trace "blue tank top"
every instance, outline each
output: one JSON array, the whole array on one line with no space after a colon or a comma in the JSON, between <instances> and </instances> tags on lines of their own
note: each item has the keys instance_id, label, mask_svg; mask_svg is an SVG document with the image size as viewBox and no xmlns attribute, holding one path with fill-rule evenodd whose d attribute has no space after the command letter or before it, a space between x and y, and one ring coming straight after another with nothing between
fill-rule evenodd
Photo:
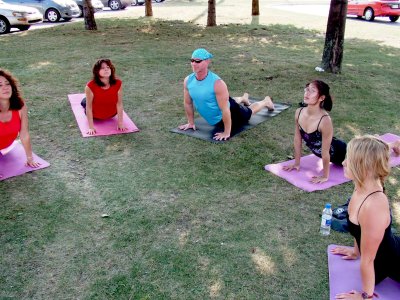
<instances>
[{"instance_id":1,"label":"blue tank top","mask_svg":"<svg viewBox=\"0 0 400 300\"><path fill-rule=\"evenodd\" d=\"M188 76L186 84L187 89L196 109L203 118L211 125L215 125L222 120L222 113L218 105L214 89L215 82L221 78L214 73L209 70L207 76L202 80L197 80L194 72Z\"/></svg>"}]
</instances>

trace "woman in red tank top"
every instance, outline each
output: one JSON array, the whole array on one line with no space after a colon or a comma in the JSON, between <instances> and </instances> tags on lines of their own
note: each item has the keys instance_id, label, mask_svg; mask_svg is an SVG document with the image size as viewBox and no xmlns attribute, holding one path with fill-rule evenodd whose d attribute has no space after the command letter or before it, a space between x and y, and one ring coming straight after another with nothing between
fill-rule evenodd
<instances>
[{"instance_id":1,"label":"woman in red tank top","mask_svg":"<svg viewBox=\"0 0 400 300\"><path fill-rule=\"evenodd\" d=\"M109 59L100 59L95 63L92 71L93 73L93 79L85 86L86 104L83 100L81 105L85 107L89 126L88 134L93 135L96 133L94 125L93 119L108 119L117 115L118 121L117 129L123 131L127 130L123 123L123 113L122 90L122 81L115 77L115 67Z\"/></svg>"},{"instance_id":2,"label":"woman in red tank top","mask_svg":"<svg viewBox=\"0 0 400 300\"><path fill-rule=\"evenodd\" d=\"M10 147L19 135L19 137L26 153L26 165L35 168L41 165L33 160L30 138L28 128L28 119L27 108L22 98L17 79L10 73L0 68L0 155L5 155Z\"/></svg>"}]
</instances>

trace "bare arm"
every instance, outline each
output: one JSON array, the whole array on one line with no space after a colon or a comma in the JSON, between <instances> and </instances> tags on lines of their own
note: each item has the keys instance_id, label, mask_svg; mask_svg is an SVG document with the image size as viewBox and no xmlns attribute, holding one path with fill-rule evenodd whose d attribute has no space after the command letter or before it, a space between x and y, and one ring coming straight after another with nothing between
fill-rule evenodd
<instances>
[{"instance_id":1,"label":"bare arm","mask_svg":"<svg viewBox=\"0 0 400 300\"><path fill-rule=\"evenodd\" d=\"M122 83L121 86L119 90L118 91L118 99L116 108L117 108L118 127L116 128L119 130L124 131L128 128L124 127L123 120L123 96Z\"/></svg>"},{"instance_id":2,"label":"bare arm","mask_svg":"<svg viewBox=\"0 0 400 300\"><path fill-rule=\"evenodd\" d=\"M291 165L284 166L283 169L287 171L290 171L294 169L299 170L300 170L300 162L302 146L302 140L299 128L298 120L299 114L301 109L300 108L296 110L295 115L295 126L294 145L294 151L295 163Z\"/></svg>"},{"instance_id":3,"label":"bare arm","mask_svg":"<svg viewBox=\"0 0 400 300\"><path fill-rule=\"evenodd\" d=\"M230 109L229 104L229 94L227 86L223 80L217 80L215 83L214 88L218 105L222 113L222 120L224 124L224 132L220 133L216 133L214 137L215 140L226 140L230 137L232 124Z\"/></svg>"},{"instance_id":4,"label":"bare arm","mask_svg":"<svg viewBox=\"0 0 400 300\"><path fill-rule=\"evenodd\" d=\"M21 123L21 128L19 136L22 144L25 151L26 157L26 165L34 168L39 166L40 164L34 161L32 151L30 137L29 133L28 118L28 110L26 104L21 108L22 109L18 112L20 113Z\"/></svg>"},{"instance_id":5,"label":"bare arm","mask_svg":"<svg viewBox=\"0 0 400 300\"><path fill-rule=\"evenodd\" d=\"M369 295L373 295L375 284L375 278L374 261L380 244L383 238L385 230L389 225L390 221L390 215L388 201L386 195L382 193L377 193L370 196L370 199L364 203L359 212L359 223L362 229L361 232L361 258L360 265L363 289Z\"/></svg>"},{"instance_id":6,"label":"bare arm","mask_svg":"<svg viewBox=\"0 0 400 300\"><path fill-rule=\"evenodd\" d=\"M321 121L319 128L322 135L322 143L321 154L323 165L323 175L321 176L315 176L312 181L314 183L320 183L325 182L329 179L330 165L330 152L329 152L332 141L333 135L333 128L331 120L329 116L325 116Z\"/></svg>"},{"instance_id":7,"label":"bare arm","mask_svg":"<svg viewBox=\"0 0 400 300\"><path fill-rule=\"evenodd\" d=\"M186 115L188 122L187 124L181 125L180 124L179 129L183 130L192 129L196 130L194 123L194 110L193 103L186 85L187 85L187 76L184 81L184 86L183 90L184 96L184 107Z\"/></svg>"},{"instance_id":8,"label":"bare arm","mask_svg":"<svg viewBox=\"0 0 400 300\"><path fill-rule=\"evenodd\" d=\"M94 127L93 118L93 100L94 96L92 91L91 90L88 86L85 87L86 103L86 114L89 126L88 134L92 135L96 133L96 131Z\"/></svg>"}]
</instances>

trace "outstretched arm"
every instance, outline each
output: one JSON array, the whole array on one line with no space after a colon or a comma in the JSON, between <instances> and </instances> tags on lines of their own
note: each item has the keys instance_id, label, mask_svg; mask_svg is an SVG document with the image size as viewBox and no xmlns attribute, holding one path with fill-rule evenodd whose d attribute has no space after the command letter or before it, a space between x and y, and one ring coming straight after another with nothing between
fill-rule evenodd
<instances>
[{"instance_id":1,"label":"outstretched arm","mask_svg":"<svg viewBox=\"0 0 400 300\"><path fill-rule=\"evenodd\" d=\"M117 113L118 125L117 129L122 131L126 131L128 129L124 126L123 121L123 100L122 83L121 86L119 90L118 91L118 99L116 109L117 107Z\"/></svg>"},{"instance_id":2,"label":"outstretched arm","mask_svg":"<svg viewBox=\"0 0 400 300\"><path fill-rule=\"evenodd\" d=\"M295 169L298 171L300 170L300 160L301 156L302 140L299 128L298 119L300 111L300 109L297 109L295 115L295 126L294 145L294 151L295 163L290 165L284 166L282 170L291 171Z\"/></svg>"},{"instance_id":3,"label":"outstretched arm","mask_svg":"<svg viewBox=\"0 0 400 300\"><path fill-rule=\"evenodd\" d=\"M222 113L222 120L224 124L224 132L220 133L216 133L214 137L215 140L225 140L229 139L231 132L232 123L230 110L229 103L229 94L227 86L224 81L220 79L215 82L214 88L218 105Z\"/></svg>"},{"instance_id":4,"label":"outstretched arm","mask_svg":"<svg viewBox=\"0 0 400 300\"><path fill-rule=\"evenodd\" d=\"M321 176L314 176L312 180L310 180L314 183L322 183L328 181L329 177L330 169L330 149L333 137L333 128L331 120L329 116L325 116L321 121L320 126L320 131L322 135L322 141L321 154L323 165L323 175Z\"/></svg>"},{"instance_id":5,"label":"outstretched arm","mask_svg":"<svg viewBox=\"0 0 400 300\"><path fill-rule=\"evenodd\" d=\"M193 103L188 90L187 87L187 76L184 81L184 86L183 90L184 96L184 107L188 123L179 126L179 129L184 130L191 129L196 130L196 128L194 122L194 110Z\"/></svg>"},{"instance_id":6,"label":"outstretched arm","mask_svg":"<svg viewBox=\"0 0 400 300\"><path fill-rule=\"evenodd\" d=\"M30 137L29 133L28 118L28 110L26 104L21 108L22 109L18 112L20 113L21 122L20 139L26 154L26 165L33 168L39 167L40 163L34 161L32 151Z\"/></svg>"},{"instance_id":7,"label":"outstretched arm","mask_svg":"<svg viewBox=\"0 0 400 300\"><path fill-rule=\"evenodd\" d=\"M85 87L86 103L86 114L89 126L89 129L87 133L90 135L94 135L96 132L95 127L94 129L93 114L93 100L94 96L92 91L91 90L88 86Z\"/></svg>"}]
</instances>

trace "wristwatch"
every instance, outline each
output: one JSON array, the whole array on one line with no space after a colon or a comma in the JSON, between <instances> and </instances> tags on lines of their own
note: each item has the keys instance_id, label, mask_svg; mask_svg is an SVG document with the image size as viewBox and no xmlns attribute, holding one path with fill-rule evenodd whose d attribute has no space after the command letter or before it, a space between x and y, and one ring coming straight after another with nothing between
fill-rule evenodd
<instances>
[{"instance_id":1,"label":"wristwatch","mask_svg":"<svg viewBox=\"0 0 400 300\"><path fill-rule=\"evenodd\" d=\"M362 299L373 299L374 295L375 294L369 295L365 292L362 292L361 297L362 295Z\"/></svg>"}]
</instances>

